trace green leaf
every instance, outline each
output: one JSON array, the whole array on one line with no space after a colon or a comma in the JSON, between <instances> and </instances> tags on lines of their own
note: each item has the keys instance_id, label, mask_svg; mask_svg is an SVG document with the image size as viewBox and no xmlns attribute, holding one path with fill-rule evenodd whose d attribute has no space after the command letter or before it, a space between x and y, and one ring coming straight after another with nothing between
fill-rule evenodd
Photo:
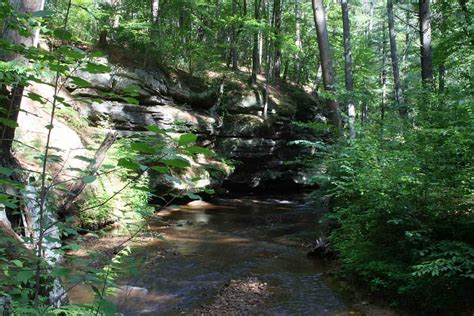
<instances>
[{"instance_id":1,"label":"green leaf","mask_svg":"<svg viewBox=\"0 0 474 316\"><path fill-rule=\"evenodd\" d=\"M131 170L135 171L140 170L140 164L136 163L136 162L128 158L120 158L118 161L117 166L125 168Z\"/></svg>"},{"instance_id":2,"label":"green leaf","mask_svg":"<svg viewBox=\"0 0 474 316\"><path fill-rule=\"evenodd\" d=\"M190 166L190 164L187 160L180 158L177 158L173 159L163 160L163 164L164 163L169 166L178 168L182 169L186 168Z\"/></svg>"},{"instance_id":3,"label":"green leaf","mask_svg":"<svg viewBox=\"0 0 474 316\"><path fill-rule=\"evenodd\" d=\"M74 155L74 159L76 159L90 163L94 163L95 161L95 159L80 155L76 155L75 157Z\"/></svg>"},{"instance_id":4,"label":"green leaf","mask_svg":"<svg viewBox=\"0 0 474 316\"><path fill-rule=\"evenodd\" d=\"M53 31L53 36L57 38L57 39L64 40L66 41L71 39L73 34L68 31L63 29L57 29Z\"/></svg>"},{"instance_id":5,"label":"green leaf","mask_svg":"<svg viewBox=\"0 0 474 316\"><path fill-rule=\"evenodd\" d=\"M5 167L1 167L0 165L0 174L5 176L8 177L13 173L13 170Z\"/></svg>"},{"instance_id":6,"label":"green leaf","mask_svg":"<svg viewBox=\"0 0 474 316\"><path fill-rule=\"evenodd\" d=\"M0 117L0 124L1 124L8 127L13 128L19 127L18 126L18 125L16 121Z\"/></svg>"},{"instance_id":7,"label":"green leaf","mask_svg":"<svg viewBox=\"0 0 474 316\"><path fill-rule=\"evenodd\" d=\"M197 136L195 134L191 133L187 133L182 135L181 135L178 141L178 144L181 146L185 146L195 142L197 140Z\"/></svg>"},{"instance_id":8,"label":"green leaf","mask_svg":"<svg viewBox=\"0 0 474 316\"><path fill-rule=\"evenodd\" d=\"M117 308L113 303L108 301L104 299L100 303L101 308L102 312L106 315L115 315L117 312Z\"/></svg>"},{"instance_id":9,"label":"green leaf","mask_svg":"<svg viewBox=\"0 0 474 316\"><path fill-rule=\"evenodd\" d=\"M125 101L126 102L133 105L139 105L139 100L135 98L131 97L123 97L123 98Z\"/></svg>"},{"instance_id":10,"label":"green leaf","mask_svg":"<svg viewBox=\"0 0 474 316\"><path fill-rule=\"evenodd\" d=\"M85 67L82 69L90 73L94 74L103 73L107 73L111 72L111 68L109 66L101 64L91 63L87 63Z\"/></svg>"},{"instance_id":11,"label":"green leaf","mask_svg":"<svg viewBox=\"0 0 474 316\"><path fill-rule=\"evenodd\" d=\"M211 150L210 149L198 146L191 146L186 148L186 152L191 155L196 154L203 154L207 156L214 156L214 152Z\"/></svg>"},{"instance_id":12,"label":"green leaf","mask_svg":"<svg viewBox=\"0 0 474 316\"><path fill-rule=\"evenodd\" d=\"M158 134L164 134L165 132L165 131L157 126L145 126L146 129L151 132Z\"/></svg>"},{"instance_id":13,"label":"green leaf","mask_svg":"<svg viewBox=\"0 0 474 316\"><path fill-rule=\"evenodd\" d=\"M68 236L69 235L78 235L78 232L74 229L66 227L63 229L64 235Z\"/></svg>"},{"instance_id":14,"label":"green leaf","mask_svg":"<svg viewBox=\"0 0 474 316\"><path fill-rule=\"evenodd\" d=\"M96 51L89 54L91 55L88 55L92 58L103 57L104 55L104 53L100 51Z\"/></svg>"},{"instance_id":15,"label":"green leaf","mask_svg":"<svg viewBox=\"0 0 474 316\"><path fill-rule=\"evenodd\" d=\"M48 17L53 15L54 13L53 11L47 10L39 10L41 11L36 11L32 13L32 16L35 17Z\"/></svg>"},{"instance_id":16,"label":"green leaf","mask_svg":"<svg viewBox=\"0 0 474 316\"><path fill-rule=\"evenodd\" d=\"M152 166L151 169L157 171L161 173L166 173L170 170L167 167L163 166Z\"/></svg>"},{"instance_id":17,"label":"green leaf","mask_svg":"<svg viewBox=\"0 0 474 316\"><path fill-rule=\"evenodd\" d=\"M70 269L63 267L58 266L53 268L52 273L54 276L60 278L65 277L70 274L71 270L72 269Z\"/></svg>"},{"instance_id":18,"label":"green leaf","mask_svg":"<svg viewBox=\"0 0 474 316\"><path fill-rule=\"evenodd\" d=\"M55 71L61 73L65 73L69 70L68 66L64 65L56 64L53 64L49 65L50 70Z\"/></svg>"},{"instance_id":19,"label":"green leaf","mask_svg":"<svg viewBox=\"0 0 474 316\"><path fill-rule=\"evenodd\" d=\"M19 268L23 267L23 262L19 261L21 260L16 259L11 261L16 267L21 267Z\"/></svg>"},{"instance_id":20,"label":"green leaf","mask_svg":"<svg viewBox=\"0 0 474 316\"><path fill-rule=\"evenodd\" d=\"M155 152L152 147L149 144L145 143L132 143L130 147L131 147L132 150L143 153L147 153L151 154Z\"/></svg>"},{"instance_id":21,"label":"green leaf","mask_svg":"<svg viewBox=\"0 0 474 316\"><path fill-rule=\"evenodd\" d=\"M18 282L25 283L33 277L34 273L32 270L21 270L23 271L19 271L16 276L16 279Z\"/></svg>"},{"instance_id":22,"label":"green leaf","mask_svg":"<svg viewBox=\"0 0 474 316\"><path fill-rule=\"evenodd\" d=\"M141 88L140 86L136 85L131 85L127 86L128 87L122 89L123 92L129 94L137 94L138 92Z\"/></svg>"},{"instance_id":23,"label":"green leaf","mask_svg":"<svg viewBox=\"0 0 474 316\"><path fill-rule=\"evenodd\" d=\"M93 182L97 179L97 177L93 175L87 175L89 176L85 176L84 175L83 180L85 184L89 184Z\"/></svg>"},{"instance_id":24,"label":"green leaf","mask_svg":"<svg viewBox=\"0 0 474 316\"><path fill-rule=\"evenodd\" d=\"M83 88L90 87L91 85L89 82L79 77L73 76L71 76L70 79L71 83L79 87Z\"/></svg>"},{"instance_id":25,"label":"green leaf","mask_svg":"<svg viewBox=\"0 0 474 316\"><path fill-rule=\"evenodd\" d=\"M33 92L29 92L27 95L28 98L34 101L38 102L42 104L46 104L47 102L43 97Z\"/></svg>"}]
</instances>

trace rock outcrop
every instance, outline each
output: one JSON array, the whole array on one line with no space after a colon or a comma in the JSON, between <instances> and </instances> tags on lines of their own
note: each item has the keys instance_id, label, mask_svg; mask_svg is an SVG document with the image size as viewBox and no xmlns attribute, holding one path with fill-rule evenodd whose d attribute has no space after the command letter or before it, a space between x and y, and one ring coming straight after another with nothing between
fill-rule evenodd
<instances>
[{"instance_id":1,"label":"rock outcrop","mask_svg":"<svg viewBox=\"0 0 474 316\"><path fill-rule=\"evenodd\" d=\"M75 75L87 81L91 84L87 88L68 85L70 92L81 100L80 113L95 126L106 126L124 132L143 132L146 125L154 125L179 132L192 131L198 135L201 145L212 148L219 154L235 164L235 171L222 183L227 189L245 191L296 190L302 187L304 176L304 166L298 159L304 149L288 143L294 140L303 139L313 140L317 138L307 130L292 124L293 120L308 121L324 121L325 117L318 106L318 100L301 89L287 85L264 87L264 85L247 86L241 82L221 81L223 93L219 95L218 84L210 84L181 72L170 74L160 70L147 71L109 64L105 58L102 63L107 63L113 70L108 74L94 74L79 72ZM127 104L127 93L132 91L139 104ZM267 101L267 108L265 112L264 105Z\"/></svg>"}]
</instances>

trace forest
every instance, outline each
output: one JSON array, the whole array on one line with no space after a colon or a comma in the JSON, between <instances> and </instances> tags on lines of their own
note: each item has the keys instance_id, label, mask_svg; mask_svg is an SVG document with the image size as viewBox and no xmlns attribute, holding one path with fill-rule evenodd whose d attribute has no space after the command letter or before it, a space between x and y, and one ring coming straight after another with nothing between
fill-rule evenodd
<instances>
[{"instance_id":1,"label":"forest","mask_svg":"<svg viewBox=\"0 0 474 316\"><path fill-rule=\"evenodd\" d=\"M474 314L474 2L464 0L0 0L0 315L470 315Z\"/></svg>"}]
</instances>

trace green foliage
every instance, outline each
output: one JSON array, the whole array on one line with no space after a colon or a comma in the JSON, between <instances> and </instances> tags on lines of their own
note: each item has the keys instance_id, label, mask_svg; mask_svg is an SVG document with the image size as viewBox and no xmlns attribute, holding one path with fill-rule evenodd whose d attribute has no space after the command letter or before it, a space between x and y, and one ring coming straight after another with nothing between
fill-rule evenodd
<instances>
[{"instance_id":1,"label":"green foliage","mask_svg":"<svg viewBox=\"0 0 474 316\"><path fill-rule=\"evenodd\" d=\"M207 149L194 145L198 137L191 133L182 134L176 139L170 135L172 131L165 131L155 126L147 127L155 136L124 139L109 160L110 165L97 172L75 168L73 178L69 173L64 181L62 173L67 161L60 154L61 148L53 148L48 140L58 115L81 133L86 133L87 122L79 120L74 108L58 92L68 80L77 87L88 88L90 83L74 75L77 69L93 74L110 72L111 68L98 62L95 58L100 56L69 45L71 41L88 40L86 35L76 31L83 29L90 17L79 12L93 13L96 8L86 1L73 3L58 1L47 11L35 12L33 16L16 14L9 5L2 2L1 22L19 22L14 27L27 37L32 27L40 26L41 32L52 42L53 49L49 51L1 42L0 49L21 54L31 60L31 65L20 66L13 62L0 62L0 82L2 89L2 103L6 98L2 88L16 85L28 86L31 81L46 84L53 88L55 94L49 99L30 91L23 96L42 105L44 110L50 112L50 122L45 127L47 131L46 141L35 139L35 143L14 145L28 153L25 158L39 166L38 178L30 176L28 190L22 184L20 172L10 165L0 166L0 210L10 216L25 218L24 208L28 210L20 201L31 201L34 205L29 211L37 213L32 224L20 219L26 227L14 227L19 237L15 239L4 233L9 231L0 228L0 295L7 294L12 299L14 313L20 315L47 314L94 315L112 315L116 313L115 306L106 299L115 285L113 281L117 274L116 268L122 257L129 254L127 247L118 247L118 254L112 258L100 253L103 269L97 268L97 262L92 261L86 262L68 254L81 248L71 239L63 245L63 238L80 238L77 229L84 233L89 229L97 229L120 218L132 221L145 220L156 211L149 203L153 189L148 177L152 169L170 177L173 172L184 172L190 165L192 157L199 154L213 154ZM96 302L82 306L73 305L57 308L48 296L53 286L63 281L74 286L81 283L91 286L96 295ZM64 198L70 194L74 194L67 185L80 180L86 185L85 202L78 204L77 218L61 212L68 211L61 208ZM131 86L121 90L121 97L129 103L139 103L132 97L137 96L137 86ZM10 127L18 127L17 121L4 118L6 113L2 105L0 124ZM82 160L87 164L93 163L93 159L79 156L73 158ZM45 245L53 243L58 246L49 250ZM182 191L192 198L199 198L193 193ZM46 252L53 252L50 256L42 255ZM102 8L101 14L111 8ZM66 262L56 260L66 257ZM70 266L75 267L77 271L72 272ZM25 195L34 195L26 200ZM59 219L58 213L65 218ZM111 178L115 187L111 187ZM82 227L78 227L78 218ZM57 235L48 232L57 231Z\"/></svg>"},{"instance_id":2,"label":"green foliage","mask_svg":"<svg viewBox=\"0 0 474 316\"><path fill-rule=\"evenodd\" d=\"M398 119L386 122L382 128L374 126L366 131L352 146L342 146L333 152L325 162L328 169L328 180L325 192L332 198L334 210L329 216L341 225L332 233L331 240L340 255L345 272L353 275L370 289L400 306L415 308L427 313L456 308L462 311L472 292L474 260L473 234L472 236L474 179L472 124L474 120L472 108L456 100L435 99L427 104L428 94L422 94L418 104L419 113L412 128Z\"/></svg>"}]
</instances>

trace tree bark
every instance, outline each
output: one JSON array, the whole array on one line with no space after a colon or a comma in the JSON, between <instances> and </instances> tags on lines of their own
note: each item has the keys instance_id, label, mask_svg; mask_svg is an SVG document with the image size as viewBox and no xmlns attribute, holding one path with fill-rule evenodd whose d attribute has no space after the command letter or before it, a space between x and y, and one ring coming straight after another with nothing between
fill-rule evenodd
<instances>
[{"instance_id":1,"label":"tree bark","mask_svg":"<svg viewBox=\"0 0 474 316\"><path fill-rule=\"evenodd\" d=\"M160 0L152 0L151 5L152 16L152 20L151 22L156 25L159 24L160 20Z\"/></svg>"},{"instance_id":2,"label":"tree bark","mask_svg":"<svg viewBox=\"0 0 474 316\"><path fill-rule=\"evenodd\" d=\"M423 84L432 86L433 81L433 72L432 57L431 34L431 28L430 5L429 0L419 0L419 30L420 38L421 60L421 75Z\"/></svg>"},{"instance_id":3,"label":"tree bark","mask_svg":"<svg viewBox=\"0 0 474 316\"><path fill-rule=\"evenodd\" d=\"M350 138L354 139L356 134L355 131L355 108L353 100L353 85L352 62L352 57L350 37L350 27L349 12L347 0L341 0L341 5L343 24L344 57L345 65L345 84L346 90L349 94L347 108L349 119Z\"/></svg>"},{"instance_id":4,"label":"tree bark","mask_svg":"<svg viewBox=\"0 0 474 316\"><path fill-rule=\"evenodd\" d=\"M312 4L314 19L316 27L318 45L322 70L322 74L325 90L334 93L335 91L335 79L328 35L327 26L322 0L312 0ZM339 134L342 134L342 124L339 112L339 107L337 101L331 99L327 100L328 115L329 119L336 129Z\"/></svg>"},{"instance_id":5,"label":"tree bark","mask_svg":"<svg viewBox=\"0 0 474 316\"><path fill-rule=\"evenodd\" d=\"M468 27L472 26L472 21L470 13L467 6L467 0L458 0L462 12L464 16L465 23L463 23L463 29L465 33L467 38L470 39L470 43L474 46L474 39L471 35L471 30L473 30Z\"/></svg>"},{"instance_id":6,"label":"tree bark","mask_svg":"<svg viewBox=\"0 0 474 316\"><path fill-rule=\"evenodd\" d=\"M394 85L395 99L399 113L403 118L407 118L407 110L405 106L401 84L400 79L399 60L397 47L395 30L393 8L393 0L387 0L387 13L389 29L390 49L391 61L394 80Z\"/></svg>"},{"instance_id":7,"label":"tree bark","mask_svg":"<svg viewBox=\"0 0 474 316\"><path fill-rule=\"evenodd\" d=\"M259 42L259 29L254 32L253 40L253 44L252 65L252 72L251 81L254 85L257 81L257 74L260 73L260 63ZM260 10L261 0L255 0L254 15L255 20L260 23Z\"/></svg>"},{"instance_id":8,"label":"tree bark","mask_svg":"<svg viewBox=\"0 0 474 316\"><path fill-rule=\"evenodd\" d=\"M282 58L281 41L281 0L274 0L274 6L273 10L274 18L275 41L274 66L274 78L279 79L281 75Z\"/></svg>"},{"instance_id":9,"label":"tree bark","mask_svg":"<svg viewBox=\"0 0 474 316\"><path fill-rule=\"evenodd\" d=\"M9 87L4 85L0 87L0 94L3 98L0 102L0 117L8 120L6 124L0 122L0 155L7 157L11 157L11 149L14 138L17 120L22 98L24 87L19 83L12 83ZM28 47L37 46L39 39L39 30L31 30L31 35L26 37L21 36L19 32L15 29L10 28L7 26L3 33L3 39L13 44L22 45ZM12 0L10 3L16 12L22 14L43 10L44 4L44 0ZM15 60L26 65L28 61L20 55L7 52L0 52L1 59L7 61Z\"/></svg>"},{"instance_id":10,"label":"tree bark","mask_svg":"<svg viewBox=\"0 0 474 316\"><path fill-rule=\"evenodd\" d=\"M295 80L297 84L300 84L301 80L301 70L302 66L301 53L302 49L301 26L301 17L300 0L295 0L294 12L295 18L295 45L297 48L297 50L295 58L295 74L296 80Z\"/></svg>"},{"instance_id":11,"label":"tree bark","mask_svg":"<svg viewBox=\"0 0 474 316\"><path fill-rule=\"evenodd\" d=\"M380 114L380 118L382 122L383 122L385 118L385 114L387 95L387 72L386 67L387 69L386 60L386 47L387 41L385 29L385 23L383 24L383 28L382 53L381 51L382 57L382 64L381 77L382 93L381 97Z\"/></svg>"},{"instance_id":12,"label":"tree bark","mask_svg":"<svg viewBox=\"0 0 474 316\"><path fill-rule=\"evenodd\" d=\"M96 173L103 163L106 157L107 152L115 142L117 138L117 133L114 131L107 134L104 140L97 150L93 160L88 168L88 174L91 175L97 174ZM72 185L66 198L61 209L64 213L68 213L71 209L74 202L84 189L87 184L82 178Z\"/></svg>"},{"instance_id":13,"label":"tree bark","mask_svg":"<svg viewBox=\"0 0 474 316\"><path fill-rule=\"evenodd\" d=\"M438 88L439 92L444 92L445 86L445 78L446 68L444 62L439 65L439 86Z\"/></svg>"},{"instance_id":14,"label":"tree bark","mask_svg":"<svg viewBox=\"0 0 474 316\"><path fill-rule=\"evenodd\" d=\"M232 66L233 71L234 70L238 70L238 58L237 39L237 35L236 26L232 24L231 35L231 42L232 40L231 46ZM238 0L232 0L232 13L234 17L237 15L237 10L236 1Z\"/></svg>"},{"instance_id":15,"label":"tree bark","mask_svg":"<svg viewBox=\"0 0 474 316\"><path fill-rule=\"evenodd\" d=\"M363 4L364 10L368 15L368 19L367 26L364 32L365 34L365 38L367 38L368 42L370 42L373 26L374 6L373 0L364 0Z\"/></svg>"}]
</instances>

